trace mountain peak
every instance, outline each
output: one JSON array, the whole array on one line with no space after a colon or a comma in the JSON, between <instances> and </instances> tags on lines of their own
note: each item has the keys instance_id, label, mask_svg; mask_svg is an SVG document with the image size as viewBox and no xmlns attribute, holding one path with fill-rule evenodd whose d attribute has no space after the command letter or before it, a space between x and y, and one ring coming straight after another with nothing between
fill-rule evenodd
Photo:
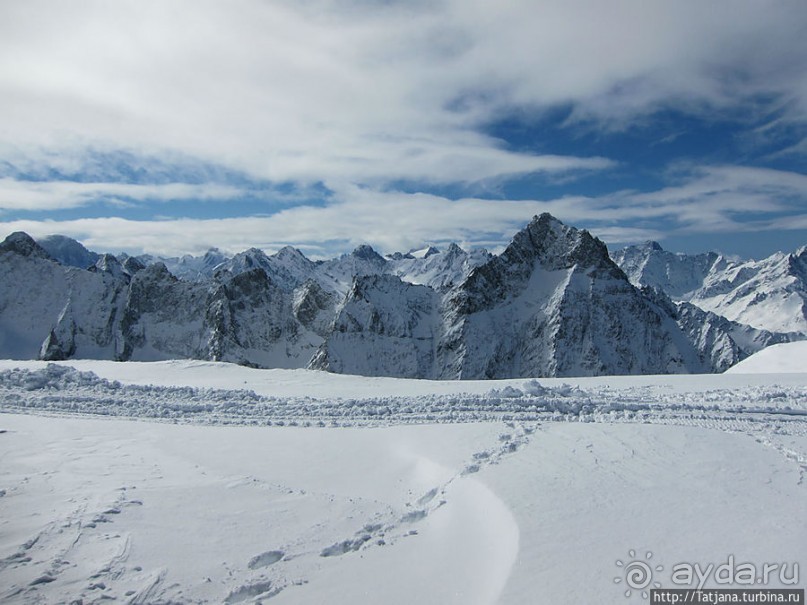
<instances>
[{"instance_id":1,"label":"mountain peak","mask_svg":"<svg viewBox=\"0 0 807 605\"><path fill-rule=\"evenodd\" d=\"M67 236L56 234L38 240L39 245L54 259L65 265L73 266L82 269L86 269L94 265L100 257L98 254L89 250L82 244L76 240Z\"/></svg>"},{"instance_id":2,"label":"mountain peak","mask_svg":"<svg viewBox=\"0 0 807 605\"><path fill-rule=\"evenodd\" d=\"M274 256L280 260L301 260L309 263L309 259L298 249L292 246L285 246L277 251Z\"/></svg>"},{"instance_id":3,"label":"mountain peak","mask_svg":"<svg viewBox=\"0 0 807 605\"><path fill-rule=\"evenodd\" d=\"M147 266L136 257L127 257L124 261L122 265L124 271L128 273L129 275L133 275L138 272L144 269Z\"/></svg>"},{"instance_id":4,"label":"mountain peak","mask_svg":"<svg viewBox=\"0 0 807 605\"><path fill-rule=\"evenodd\" d=\"M440 250L433 246L429 245L425 247L418 249L413 249L409 251L408 255L415 258L419 258L424 259L434 255L440 253Z\"/></svg>"},{"instance_id":5,"label":"mountain peak","mask_svg":"<svg viewBox=\"0 0 807 605\"><path fill-rule=\"evenodd\" d=\"M124 272L123 267L118 258L111 254L102 254L96 263L89 269L118 276Z\"/></svg>"},{"instance_id":6,"label":"mountain peak","mask_svg":"<svg viewBox=\"0 0 807 605\"><path fill-rule=\"evenodd\" d=\"M510 263L532 262L537 259L548 269L564 269L572 266L612 268L613 264L604 243L590 234L587 230L580 230L566 225L547 212L534 217L526 227L517 233L502 255L503 259Z\"/></svg>"},{"instance_id":7,"label":"mountain peak","mask_svg":"<svg viewBox=\"0 0 807 605\"><path fill-rule=\"evenodd\" d=\"M540 214L525 224L500 256L451 244L437 255L425 243L418 251L386 260L368 245L329 261L311 262L298 250L288 246L270 256L255 247L217 264L219 253L168 259L140 258L104 255L88 271L66 266L61 258L22 232L10 235L0 246L0 261L5 277L0 284L0 322L31 327L21 342L0 339L0 356L22 353L31 357L102 356L117 359L158 359L184 357L233 361L269 367L318 367L333 371L428 378L490 378L720 370L740 356L771 342L806 335L807 249L741 265L715 261L715 255L682 256L660 251L654 242L632 247L622 260L631 272L623 273L611 259L604 244L586 231L568 226L549 214ZM733 311L735 320L799 334L766 334L705 314L711 309ZM633 288L625 273L641 278L634 283L660 283L666 294ZM70 239L58 238L55 250L78 249ZM681 306L683 297L704 307Z\"/></svg>"},{"instance_id":8,"label":"mountain peak","mask_svg":"<svg viewBox=\"0 0 807 605\"><path fill-rule=\"evenodd\" d=\"M255 257L266 257L265 252L261 249L254 247L250 247L250 248L241 253L241 254L250 256Z\"/></svg>"},{"instance_id":9,"label":"mountain peak","mask_svg":"<svg viewBox=\"0 0 807 605\"><path fill-rule=\"evenodd\" d=\"M360 259L377 262L384 262L383 257L378 254L372 247L366 244L362 244L353 250L351 254L353 256Z\"/></svg>"},{"instance_id":10,"label":"mountain peak","mask_svg":"<svg viewBox=\"0 0 807 605\"><path fill-rule=\"evenodd\" d=\"M250 269L257 266L263 266L266 262L268 258L264 252L260 249L253 247L238 254L233 257L233 263L241 266L246 270Z\"/></svg>"},{"instance_id":11,"label":"mountain peak","mask_svg":"<svg viewBox=\"0 0 807 605\"><path fill-rule=\"evenodd\" d=\"M572 269L589 275L589 279L608 277L623 281L625 285L629 285L624 274L610 258L605 244L586 231L567 226L547 212L533 218L527 226L517 233L501 255L492 257L486 262L474 268L456 295L457 306L460 311L469 314L485 308L489 308L525 289L536 271L558 272Z\"/></svg>"},{"instance_id":12,"label":"mountain peak","mask_svg":"<svg viewBox=\"0 0 807 605\"><path fill-rule=\"evenodd\" d=\"M19 231L11 234L0 244L0 253L9 252L13 252L23 256L53 260L46 250L42 247L30 236L26 232Z\"/></svg>"},{"instance_id":13,"label":"mountain peak","mask_svg":"<svg viewBox=\"0 0 807 605\"><path fill-rule=\"evenodd\" d=\"M406 259L409 260L416 258L410 253L403 253L398 251L390 254L387 254L387 258L394 261L398 261Z\"/></svg>"}]
</instances>

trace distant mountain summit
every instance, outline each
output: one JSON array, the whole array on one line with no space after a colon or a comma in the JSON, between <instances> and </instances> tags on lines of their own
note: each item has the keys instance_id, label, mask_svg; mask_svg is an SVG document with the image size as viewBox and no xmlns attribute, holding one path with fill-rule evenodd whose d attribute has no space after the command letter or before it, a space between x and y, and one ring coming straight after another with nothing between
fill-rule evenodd
<instances>
[{"instance_id":1,"label":"distant mountain summit","mask_svg":"<svg viewBox=\"0 0 807 605\"><path fill-rule=\"evenodd\" d=\"M7 237L0 245L0 254L7 253L13 253L24 257L45 259L49 260L53 258L46 250L27 234L23 232L14 232Z\"/></svg>"},{"instance_id":2,"label":"distant mountain summit","mask_svg":"<svg viewBox=\"0 0 807 605\"><path fill-rule=\"evenodd\" d=\"M269 255L255 247L230 257L213 248L201 257L166 258L98 255L66 237L50 237L38 243L24 233L13 233L0 246L0 357L58 359L77 357L140 361L179 358L220 360L260 367L312 368L342 373L436 379L475 379L542 376L708 372L722 371L765 346L804 337L805 249L754 263L735 263L711 253L691 257L667 253L656 242L629 248L611 257L603 241L543 213L533 218L498 256L482 250L466 251L453 243L443 250L432 246L384 257L367 245L332 260L313 261L291 246Z\"/></svg>"},{"instance_id":3,"label":"distant mountain summit","mask_svg":"<svg viewBox=\"0 0 807 605\"><path fill-rule=\"evenodd\" d=\"M38 244L53 258L65 265L73 266L79 268L86 269L96 264L99 259L100 255L94 252L89 251L86 247L74 239L61 235L51 235L38 241Z\"/></svg>"},{"instance_id":4,"label":"distant mountain summit","mask_svg":"<svg viewBox=\"0 0 807 605\"><path fill-rule=\"evenodd\" d=\"M695 255L675 254L665 251L656 243L640 246L629 247L615 253L614 258L635 285L651 286L662 290L675 300L689 302L702 309L755 328L773 332L796 333L807 336L807 246L793 253L777 253L759 261L737 261L712 253Z\"/></svg>"},{"instance_id":5,"label":"distant mountain summit","mask_svg":"<svg viewBox=\"0 0 807 605\"><path fill-rule=\"evenodd\" d=\"M643 286L649 285L660 289L675 299L683 299L702 286L705 279L717 262L723 260L718 254L711 252L695 255L676 254L664 250L658 242L650 241L642 245L628 247L613 253L614 260L625 272L632 283Z\"/></svg>"},{"instance_id":6,"label":"distant mountain summit","mask_svg":"<svg viewBox=\"0 0 807 605\"><path fill-rule=\"evenodd\" d=\"M683 336L673 317L631 285L624 274L609 257L606 246L587 232L568 227L547 213L534 218L524 229L517 233L505 251L472 271L467 279L445 297L446 336L440 347L448 374L463 378L501 378L515 376L552 376L700 372L714 369L698 354L696 347Z\"/></svg>"}]
</instances>

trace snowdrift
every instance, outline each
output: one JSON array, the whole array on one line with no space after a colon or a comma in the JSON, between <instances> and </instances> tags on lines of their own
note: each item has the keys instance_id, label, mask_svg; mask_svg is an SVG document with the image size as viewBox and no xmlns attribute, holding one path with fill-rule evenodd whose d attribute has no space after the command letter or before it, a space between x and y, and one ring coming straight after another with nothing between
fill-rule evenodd
<instances>
[{"instance_id":1,"label":"snowdrift","mask_svg":"<svg viewBox=\"0 0 807 605\"><path fill-rule=\"evenodd\" d=\"M733 374L766 374L789 373L801 373L807 375L807 341L798 341L798 342L779 344L770 346L758 352L728 369L726 373Z\"/></svg>"}]
</instances>

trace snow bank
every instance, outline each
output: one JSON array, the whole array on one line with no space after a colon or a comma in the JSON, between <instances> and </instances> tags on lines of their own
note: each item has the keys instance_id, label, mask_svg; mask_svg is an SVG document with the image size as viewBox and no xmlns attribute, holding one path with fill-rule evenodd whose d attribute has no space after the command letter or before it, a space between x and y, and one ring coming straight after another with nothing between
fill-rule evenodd
<instances>
[{"instance_id":1,"label":"snow bank","mask_svg":"<svg viewBox=\"0 0 807 605\"><path fill-rule=\"evenodd\" d=\"M260 395L249 389L219 389L204 387L126 384L66 365L48 364L36 369L14 368L0 371L0 411L59 413L157 419L208 424L315 425L323 426L382 425L431 422L532 421L556 418L593 419L604 417L611 420L642 417L655 421L701 414L719 414L729 412L749 418L774 414L807 415L807 387L773 384L764 386L715 389L685 393L641 387L614 388L594 385L586 389L562 383L546 387L536 380L517 381L479 393L396 394L361 397L340 396Z\"/></svg>"},{"instance_id":2,"label":"snow bank","mask_svg":"<svg viewBox=\"0 0 807 605\"><path fill-rule=\"evenodd\" d=\"M798 342L779 344L770 346L754 354L727 370L727 374L766 374L789 373L799 373L807 375L807 341L798 341Z\"/></svg>"}]
</instances>

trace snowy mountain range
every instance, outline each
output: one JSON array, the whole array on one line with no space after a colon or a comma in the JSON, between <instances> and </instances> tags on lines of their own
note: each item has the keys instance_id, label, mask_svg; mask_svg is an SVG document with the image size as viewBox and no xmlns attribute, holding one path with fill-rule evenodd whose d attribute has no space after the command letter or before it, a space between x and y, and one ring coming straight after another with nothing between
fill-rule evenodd
<instances>
[{"instance_id":1,"label":"snowy mountain range","mask_svg":"<svg viewBox=\"0 0 807 605\"><path fill-rule=\"evenodd\" d=\"M644 245L629 247L614 253L614 259L626 273L631 282L638 286L651 286L662 290L674 300L689 302L702 309L722 316L730 320L773 332L791 332L807 335L807 245L790 254L780 252L761 260L740 261L712 253L696 255L675 254L664 250L656 242L649 242Z\"/></svg>"},{"instance_id":2,"label":"snowy mountain range","mask_svg":"<svg viewBox=\"0 0 807 605\"><path fill-rule=\"evenodd\" d=\"M500 256L482 250L466 251L453 244L443 251L432 247L383 257L367 245L329 261L312 261L290 246L270 255L253 248L231 257L214 248L201 257L164 258L97 255L71 239L56 235L37 242L24 233L11 234L0 246L0 357L51 360L79 358L149 361L176 358L228 361L257 367L310 368L361 375L453 379L625 374L720 372L769 344L801 339L807 334L805 307L807 252L778 256L756 263L736 263L713 254L689 257L667 253L654 244L626 249L611 257L601 240L543 213L518 232Z\"/></svg>"}]
</instances>

